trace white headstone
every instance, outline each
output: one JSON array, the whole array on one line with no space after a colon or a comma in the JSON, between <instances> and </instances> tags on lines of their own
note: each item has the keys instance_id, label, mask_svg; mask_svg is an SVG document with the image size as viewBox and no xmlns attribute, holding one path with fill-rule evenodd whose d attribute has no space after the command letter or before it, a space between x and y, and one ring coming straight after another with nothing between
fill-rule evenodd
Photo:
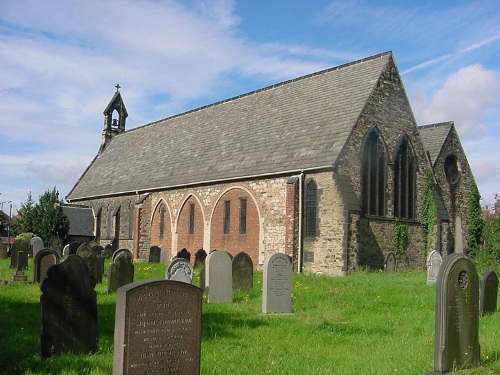
<instances>
[{"instance_id":1,"label":"white headstone","mask_svg":"<svg viewBox=\"0 0 500 375\"><path fill-rule=\"evenodd\" d=\"M176 258L171 262L167 268L166 273L166 279L181 281L189 283L192 283L193 272L193 268L189 261L185 259L181 258Z\"/></svg>"},{"instance_id":2,"label":"white headstone","mask_svg":"<svg viewBox=\"0 0 500 375\"><path fill-rule=\"evenodd\" d=\"M291 313L291 277L292 271L289 257L282 253L276 253L267 258L264 263L263 286L262 309L262 314L275 313Z\"/></svg>"},{"instance_id":3,"label":"white headstone","mask_svg":"<svg viewBox=\"0 0 500 375\"><path fill-rule=\"evenodd\" d=\"M427 259L427 285L435 284L437 279L437 277L440 267L442 263L442 258L439 252L435 250L433 250L429 255Z\"/></svg>"},{"instance_id":4,"label":"white headstone","mask_svg":"<svg viewBox=\"0 0 500 375\"><path fill-rule=\"evenodd\" d=\"M207 296L207 303L232 303L233 299L232 280L232 263L230 255L223 251L213 251L206 257L205 282L205 289Z\"/></svg>"}]
</instances>

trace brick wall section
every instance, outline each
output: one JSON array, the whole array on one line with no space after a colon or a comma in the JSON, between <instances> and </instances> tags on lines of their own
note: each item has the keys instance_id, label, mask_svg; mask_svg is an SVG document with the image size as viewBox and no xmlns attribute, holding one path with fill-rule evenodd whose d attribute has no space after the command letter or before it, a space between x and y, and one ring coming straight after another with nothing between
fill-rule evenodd
<instances>
[{"instance_id":1,"label":"brick wall section","mask_svg":"<svg viewBox=\"0 0 500 375\"><path fill-rule=\"evenodd\" d=\"M152 246L157 246L162 247L166 252L168 260L177 253L172 252L172 222L169 209L166 203L162 200L159 200L155 206L150 208L153 210L153 214L150 218L150 246L147 247L146 252L146 256L140 256L147 259L149 258L149 248ZM163 233L160 233L160 219L162 207L165 211L164 215L163 228ZM141 220L145 219L141 216Z\"/></svg>"},{"instance_id":2,"label":"brick wall section","mask_svg":"<svg viewBox=\"0 0 500 375\"><path fill-rule=\"evenodd\" d=\"M179 217L176 229L178 238L177 243L177 249L172 249L178 251L185 247L191 254L192 258L191 259L194 265L194 254L198 249L203 248L204 232L204 219L202 210L200 204L194 196L190 196L184 203L180 211ZM194 230L192 234L189 233L190 217L190 204L194 204L195 209L194 214Z\"/></svg>"}]
</instances>

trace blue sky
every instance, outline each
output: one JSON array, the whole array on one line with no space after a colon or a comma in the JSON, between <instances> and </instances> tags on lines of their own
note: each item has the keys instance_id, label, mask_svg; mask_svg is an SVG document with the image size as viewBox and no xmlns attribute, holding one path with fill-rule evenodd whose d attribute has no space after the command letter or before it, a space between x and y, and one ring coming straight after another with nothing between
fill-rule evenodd
<instances>
[{"instance_id":1,"label":"blue sky","mask_svg":"<svg viewBox=\"0 0 500 375\"><path fill-rule=\"evenodd\" d=\"M418 124L422 125L450 120L454 121L483 198L482 205L491 204L500 189L500 4L497 0L462 1L289 1L233 1L89 0L78 2L62 0L0 0L0 202L12 201L14 211L25 201L30 190L35 200L44 192L56 187L62 197L66 195L99 150L104 118L102 113L119 84L129 115L126 125L129 129L207 104L289 79L387 51L393 52Z\"/></svg>"}]
</instances>

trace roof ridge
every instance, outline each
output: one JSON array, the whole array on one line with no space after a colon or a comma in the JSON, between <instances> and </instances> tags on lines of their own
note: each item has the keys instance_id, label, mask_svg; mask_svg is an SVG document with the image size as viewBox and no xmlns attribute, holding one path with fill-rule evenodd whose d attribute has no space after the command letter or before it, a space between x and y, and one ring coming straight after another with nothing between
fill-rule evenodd
<instances>
[{"instance_id":1,"label":"roof ridge","mask_svg":"<svg viewBox=\"0 0 500 375\"><path fill-rule=\"evenodd\" d=\"M192 113L229 102L258 93L299 81L315 76L338 70L351 66L359 64L382 57L387 55L392 56L392 51L386 51L378 54L360 59L355 61L342 64L337 66L324 69L320 71L311 73L274 84L242 94L215 102L167 117L162 119L133 128L119 134L117 136L160 123L169 120L183 116Z\"/></svg>"},{"instance_id":2,"label":"roof ridge","mask_svg":"<svg viewBox=\"0 0 500 375\"><path fill-rule=\"evenodd\" d=\"M451 126L455 123L452 120L450 121L448 121L436 123L424 125L420 125L417 127L421 129L426 128L435 127L449 125Z\"/></svg>"}]
</instances>

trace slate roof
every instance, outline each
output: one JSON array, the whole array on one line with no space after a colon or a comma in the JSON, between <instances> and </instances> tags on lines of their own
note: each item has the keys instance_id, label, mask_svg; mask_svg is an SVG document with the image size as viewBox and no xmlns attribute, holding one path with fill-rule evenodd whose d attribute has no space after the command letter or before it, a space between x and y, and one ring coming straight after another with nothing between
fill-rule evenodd
<instances>
[{"instance_id":1,"label":"slate roof","mask_svg":"<svg viewBox=\"0 0 500 375\"><path fill-rule=\"evenodd\" d=\"M382 72L392 60L392 52L386 52L381 54L271 86L130 130L115 136L101 154L97 155L67 197L68 201L137 192L145 192L196 184L289 173L331 167L336 160L375 86Z\"/></svg>"},{"instance_id":2,"label":"slate roof","mask_svg":"<svg viewBox=\"0 0 500 375\"><path fill-rule=\"evenodd\" d=\"M90 237L94 236L94 218L93 214L92 209L87 207L69 206L66 205L62 207L64 214L68 217L70 224L68 235L75 236L85 236Z\"/></svg>"},{"instance_id":3,"label":"slate roof","mask_svg":"<svg viewBox=\"0 0 500 375\"><path fill-rule=\"evenodd\" d=\"M429 152L431 164L434 165L450 132L451 128L455 125L452 121L440 123L427 125L418 127L418 130L423 142L423 144L427 152Z\"/></svg>"}]
</instances>

